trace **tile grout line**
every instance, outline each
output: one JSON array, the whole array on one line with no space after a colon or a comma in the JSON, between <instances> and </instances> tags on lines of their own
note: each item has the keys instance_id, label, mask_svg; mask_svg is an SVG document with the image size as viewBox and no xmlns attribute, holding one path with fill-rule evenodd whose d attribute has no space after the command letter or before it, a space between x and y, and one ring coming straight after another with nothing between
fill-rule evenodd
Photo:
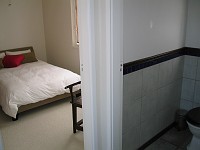
<instances>
[{"instance_id":1,"label":"tile grout line","mask_svg":"<svg viewBox=\"0 0 200 150\"><path fill-rule=\"evenodd\" d=\"M168 143L169 144L170 144L176 147L176 148L180 147L170 142L165 139L164 140L161 136L160 140L161 140Z\"/></svg>"}]
</instances>

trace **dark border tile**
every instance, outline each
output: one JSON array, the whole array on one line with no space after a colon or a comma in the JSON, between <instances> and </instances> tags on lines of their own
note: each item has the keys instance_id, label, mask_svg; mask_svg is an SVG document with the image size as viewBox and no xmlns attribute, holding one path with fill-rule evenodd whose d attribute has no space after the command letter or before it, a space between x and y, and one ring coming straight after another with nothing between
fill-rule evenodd
<instances>
[{"instance_id":1,"label":"dark border tile","mask_svg":"<svg viewBox=\"0 0 200 150\"><path fill-rule=\"evenodd\" d=\"M185 55L195 56L200 57L200 49L198 48L185 47L178 49L167 52L153 56L142 59L137 60L132 62L126 63L123 66L123 75L125 75L142 69L158 64L175 58L178 57Z\"/></svg>"},{"instance_id":2,"label":"dark border tile","mask_svg":"<svg viewBox=\"0 0 200 150\"><path fill-rule=\"evenodd\" d=\"M185 55L195 56L200 57L200 48L197 48L185 47Z\"/></svg>"},{"instance_id":3,"label":"dark border tile","mask_svg":"<svg viewBox=\"0 0 200 150\"><path fill-rule=\"evenodd\" d=\"M185 54L183 53L185 48L179 48L181 49L173 50L168 52L153 56L138 60L128 63L124 64L124 68L123 73L124 75L132 72L146 68L160 63L183 55Z\"/></svg>"}]
</instances>

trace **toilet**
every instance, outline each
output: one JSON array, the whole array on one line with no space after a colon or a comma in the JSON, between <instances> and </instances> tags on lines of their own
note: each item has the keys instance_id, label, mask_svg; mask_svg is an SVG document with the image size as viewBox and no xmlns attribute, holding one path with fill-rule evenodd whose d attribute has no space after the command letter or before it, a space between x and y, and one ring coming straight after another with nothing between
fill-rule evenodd
<instances>
[{"instance_id":1,"label":"toilet","mask_svg":"<svg viewBox=\"0 0 200 150\"><path fill-rule=\"evenodd\" d=\"M190 130L193 135L191 142L188 144L187 149L188 150L200 150L200 107L196 107L198 108L191 109L186 115L186 120Z\"/></svg>"}]
</instances>

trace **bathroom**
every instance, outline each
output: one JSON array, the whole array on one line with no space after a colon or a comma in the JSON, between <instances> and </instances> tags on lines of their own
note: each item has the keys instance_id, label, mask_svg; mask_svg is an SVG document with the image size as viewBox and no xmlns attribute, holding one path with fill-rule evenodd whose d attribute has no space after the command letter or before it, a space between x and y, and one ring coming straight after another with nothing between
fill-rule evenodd
<instances>
[{"instance_id":1,"label":"bathroom","mask_svg":"<svg viewBox=\"0 0 200 150\"><path fill-rule=\"evenodd\" d=\"M143 4L143 1L137 2L134 8L132 8L134 2L129 0L124 1L124 15L138 12L137 7L140 6L140 14L132 17L133 18L124 17L124 58L125 62L124 66L123 101L123 150L137 149L150 141L154 137L165 129L171 126L175 120L176 111L179 109L183 109L188 111L196 107L200 107L200 29L199 31L200 23L200 0L174 1L174 6L169 8L170 4L164 1L151 4ZM129 31L127 27L140 25L140 30ZM134 33L137 33L136 44L125 39L134 38ZM144 20L150 24L150 29L148 30L141 24L145 24ZM132 44L136 45L134 53L129 51ZM159 25L162 25L165 24L160 33ZM138 22L136 23L129 20L138 19ZM139 38L146 34L145 39ZM166 53L161 52L162 47ZM149 51L143 51L143 49L149 49ZM137 58L144 58L141 60L135 59ZM159 12L164 12L158 15L159 14L155 14ZM176 27L172 26L176 24ZM141 19L138 18L139 15Z\"/></svg>"}]
</instances>

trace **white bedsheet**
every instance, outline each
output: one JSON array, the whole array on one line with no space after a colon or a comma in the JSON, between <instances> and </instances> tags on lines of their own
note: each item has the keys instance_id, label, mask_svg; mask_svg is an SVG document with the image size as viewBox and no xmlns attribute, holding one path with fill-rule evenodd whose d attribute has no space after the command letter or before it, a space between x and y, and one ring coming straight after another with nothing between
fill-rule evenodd
<instances>
[{"instance_id":1,"label":"white bedsheet","mask_svg":"<svg viewBox=\"0 0 200 150\"><path fill-rule=\"evenodd\" d=\"M15 118L19 107L22 105L33 103L49 98L51 98L57 95L64 94L65 92L69 93L69 89L65 90L64 87L73 83L80 81L80 76L68 70L58 67L54 66L42 61L24 64L23 64L15 68L8 68L0 70L0 104L4 112L8 115ZM78 85L74 90L78 90Z\"/></svg>"}]
</instances>

